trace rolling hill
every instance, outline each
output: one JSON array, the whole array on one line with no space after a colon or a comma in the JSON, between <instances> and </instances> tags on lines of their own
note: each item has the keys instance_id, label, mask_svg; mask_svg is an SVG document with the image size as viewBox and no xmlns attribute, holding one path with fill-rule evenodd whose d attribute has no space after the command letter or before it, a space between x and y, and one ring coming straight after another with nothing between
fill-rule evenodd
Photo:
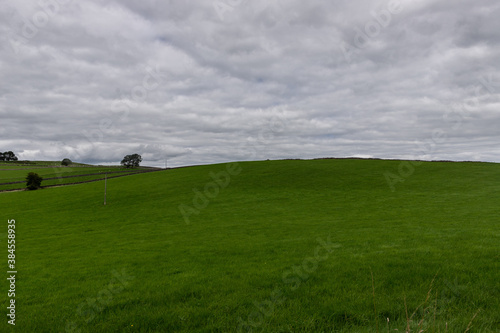
<instances>
[{"instance_id":1,"label":"rolling hill","mask_svg":"<svg viewBox=\"0 0 500 333\"><path fill-rule=\"evenodd\" d=\"M245 162L189 167L133 175L107 180L107 206L103 205L103 181L31 191L0 193L3 225L0 235L5 247L8 221L15 220L16 260L16 329L25 332L375 332L381 331L442 332L500 332L500 267L499 263L500 223L499 219L500 165L491 163L456 163L432 162L414 163L412 172L406 172L400 161L344 159ZM6 313L8 281L3 279L2 307Z\"/></svg>"}]
</instances>

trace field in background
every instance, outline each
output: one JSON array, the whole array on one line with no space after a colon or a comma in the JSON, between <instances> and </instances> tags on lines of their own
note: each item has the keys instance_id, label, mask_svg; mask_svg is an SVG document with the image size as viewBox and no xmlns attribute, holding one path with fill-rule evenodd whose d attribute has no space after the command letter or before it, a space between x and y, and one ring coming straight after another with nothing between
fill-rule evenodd
<instances>
[{"instance_id":1,"label":"field in background","mask_svg":"<svg viewBox=\"0 0 500 333\"><path fill-rule=\"evenodd\" d=\"M400 161L333 159L308 161L269 161L189 167L128 176L108 180L107 206L103 206L103 182L31 191L0 193L3 241L7 232L7 219L16 219L17 292L17 330L29 332L313 332L402 332L409 327L412 332L500 332L500 224L499 219L500 165L488 163L448 163L426 162L419 166L391 191L383 173L398 173ZM0 288L6 294L9 285L3 278ZM6 314L7 299L3 296L1 306ZM1 330L7 331L6 319Z\"/></svg>"},{"instance_id":2,"label":"field in background","mask_svg":"<svg viewBox=\"0 0 500 333\"><path fill-rule=\"evenodd\" d=\"M34 162L22 161L20 162L0 162L0 191L6 191L24 189L26 188L26 177L29 172L34 172L43 177L42 186L47 187L74 184L85 182L95 181L104 179L106 174L108 178L160 170L155 168L141 167L132 169L119 166L96 166L76 163L69 166L61 166L60 162L46 162L38 161Z\"/></svg>"}]
</instances>

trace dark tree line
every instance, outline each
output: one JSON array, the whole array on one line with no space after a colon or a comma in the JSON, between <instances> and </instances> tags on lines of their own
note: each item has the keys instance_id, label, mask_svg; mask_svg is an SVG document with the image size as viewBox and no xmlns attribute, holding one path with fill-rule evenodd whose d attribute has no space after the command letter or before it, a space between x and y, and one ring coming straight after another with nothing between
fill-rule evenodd
<instances>
[{"instance_id":1,"label":"dark tree line","mask_svg":"<svg viewBox=\"0 0 500 333\"><path fill-rule=\"evenodd\" d=\"M9 152L5 152L1 153L0 151L0 161L17 161L18 159L15 154L11 151L7 151Z\"/></svg>"}]
</instances>

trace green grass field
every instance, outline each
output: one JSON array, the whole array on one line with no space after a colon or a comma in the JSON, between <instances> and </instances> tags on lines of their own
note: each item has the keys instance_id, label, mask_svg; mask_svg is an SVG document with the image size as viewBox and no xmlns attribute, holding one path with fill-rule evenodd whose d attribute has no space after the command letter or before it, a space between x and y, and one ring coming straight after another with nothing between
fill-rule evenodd
<instances>
[{"instance_id":1,"label":"green grass field","mask_svg":"<svg viewBox=\"0 0 500 333\"><path fill-rule=\"evenodd\" d=\"M398 173L399 161L343 159L247 162L182 168L108 179L107 206L103 205L103 181L32 191L0 193L2 225L0 235L4 249L4 276L7 277L7 220L16 220L16 327L7 324L8 282L4 277L0 285L4 322L0 324L0 331L39 332L435 332L500 332L500 213L500 165L489 163L458 163L424 162L392 190L383 175L387 172Z\"/></svg>"},{"instance_id":2,"label":"green grass field","mask_svg":"<svg viewBox=\"0 0 500 333\"><path fill-rule=\"evenodd\" d=\"M58 161L28 161L24 160L22 161L0 161L0 170L3 169L11 168L12 166L17 167L17 166L38 167L60 167L62 162ZM71 165L72 167L87 166L92 166L92 165L80 163L73 162Z\"/></svg>"},{"instance_id":3,"label":"green grass field","mask_svg":"<svg viewBox=\"0 0 500 333\"><path fill-rule=\"evenodd\" d=\"M34 172L43 177L42 186L53 186L64 185L83 182L94 181L104 179L106 174L109 177L114 177L122 175L129 175L146 171L152 171L148 168L135 168L131 169L120 166L94 166L79 164L75 164L70 166L52 165L56 163L44 162L31 162L30 164L20 163L0 163L0 191L6 191L24 189L26 188L26 177L29 172Z\"/></svg>"}]
</instances>

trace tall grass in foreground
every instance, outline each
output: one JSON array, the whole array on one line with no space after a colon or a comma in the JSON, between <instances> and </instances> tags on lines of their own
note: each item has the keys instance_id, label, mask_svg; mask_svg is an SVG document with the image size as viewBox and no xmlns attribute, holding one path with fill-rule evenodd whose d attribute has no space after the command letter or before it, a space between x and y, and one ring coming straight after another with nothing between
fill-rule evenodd
<instances>
[{"instance_id":1,"label":"tall grass in foreground","mask_svg":"<svg viewBox=\"0 0 500 333\"><path fill-rule=\"evenodd\" d=\"M387 324L387 332L395 331L409 333L413 332L418 333L431 332L433 333L448 332L448 322L441 323L437 321L438 313L438 291L436 291L433 299L433 285L438 273L437 272L430 284L429 289L423 302L415 308L415 310L409 315L408 309L406 301L406 296L404 296L404 303L406 318L406 326L403 328L391 328L390 324L391 322L390 318L386 318ZM379 320L376 305L375 285L373 273L370 267L370 269L372 284L372 292L374 307L376 332L379 333ZM481 310L477 309L464 331L466 333L470 331L473 325L474 320Z\"/></svg>"}]
</instances>

